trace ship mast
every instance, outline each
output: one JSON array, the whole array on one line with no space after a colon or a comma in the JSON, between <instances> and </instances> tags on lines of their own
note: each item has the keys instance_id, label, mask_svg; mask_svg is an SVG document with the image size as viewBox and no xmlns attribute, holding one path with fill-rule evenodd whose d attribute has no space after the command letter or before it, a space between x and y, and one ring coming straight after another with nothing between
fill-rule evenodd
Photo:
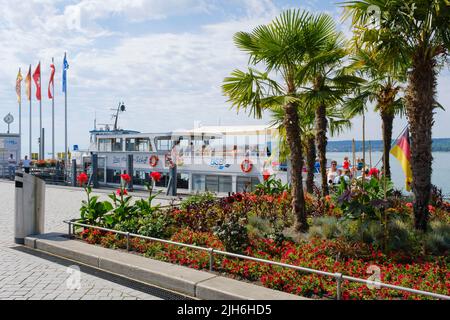
<instances>
[{"instance_id":1,"label":"ship mast","mask_svg":"<svg viewBox=\"0 0 450 320\"><path fill-rule=\"evenodd\" d=\"M126 109L124 103L125 102L119 102L119 104L116 111L116 109L111 109L117 112L115 113L117 114L113 114L113 118L115 118L114 127L113 126L114 131L118 130L117 123L118 125L118 120L119 112L124 112Z\"/></svg>"}]
</instances>

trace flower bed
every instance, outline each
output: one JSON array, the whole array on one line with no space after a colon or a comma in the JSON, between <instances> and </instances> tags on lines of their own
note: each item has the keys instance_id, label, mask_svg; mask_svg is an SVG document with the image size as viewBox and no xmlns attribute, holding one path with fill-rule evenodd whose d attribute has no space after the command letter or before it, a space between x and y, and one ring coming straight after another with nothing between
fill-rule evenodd
<instances>
[{"instance_id":1,"label":"flower bed","mask_svg":"<svg viewBox=\"0 0 450 320\"><path fill-rule=\"evenodd\" d=\"M90 189L86 188L88 199L81 209L83 222L113 229L225 251L235 252L250 256L334 273L338 272L350 276L367 279L379 269L379 278L382 282L446 295L450 295L450 276L446 233L448 229L448 204L444 201L432 209L431 230L427 235L419 235L410 230L411 214L410 206L406 200L394 197L380 204L378 200L360 191L347 189L323 200L311 194L306 197L311 231L308 235L298 238L291 232L294 221L290 209L290 195L283 186L267 181L253 193L236 194L227 198L218 199L208 194L191 197L182 203L180 207L163 210L152 205L152 186L148 186L150 194L148 200L141 200L132 205L126 191L128 176L122 175L123 185L109 197L114 202L98 202L97 198L90 196ZM335 279L248 260L234 259L215 254L214 270L225 275L258 283L266 287L313 298L334 298L336 294L336 283ZM130 250L148 257L197 269L209 269L209 252L202 251L140 239L132 238L130 242ZM427 299L427 297L389 289L371 289L362 284L344 281L342 297L346 299ZM126 248L126 240L123 236L91 229L78 229L79 236L88 243L121 249ZM367 206L368 218L363 214L354 219L348 217L357 213L353 202L359 197L357 204ZM367 193L380 187L374 181L371 186L364 187ZM79 184L85 184L86 176L79 176Z\"/></svg>"},{"instance_id":2,"label":"flower bed","mask_svg":"<svg viewBox=\"0 0 450 320\"><path fill-rule=\"evenodd\" d=\"M365 248L367 255L363 258L356 259L350 258L336 259L342 244L335 240L322 240L318 239L297 244L288 240L279 245L273 239L260 239L251 241L244 254L255 257L334 273L339 272L350 276L367 279L371 274L367 272L374 265L380 268L380 280L387 283L446 295L450 295L450 274L447 263L443 257L432 261L420 261L412 263L396 263L395 255L388 256L369 246ZM303 273L289 269L253 261L228 258L216 254L215 259L214 270L236 278L259 282L265 287L313 298L334 298L336 294L336 284L335 279L317 275ZM207 252L135 238L130 240L130 249L151 258L197 269L209 269L209 256ZM342 299L427 299L427 297L389 289L370 289L365 285L347 281L343 281ZM172 241L224 250L224 244L210 232L195 232L188 229L182 229L171 237ZM101 245L108 248L120 249L126 249L126 238L114 234L86 228L81 234L81 238L89 243Z\"/></svg>"}]
</instances>

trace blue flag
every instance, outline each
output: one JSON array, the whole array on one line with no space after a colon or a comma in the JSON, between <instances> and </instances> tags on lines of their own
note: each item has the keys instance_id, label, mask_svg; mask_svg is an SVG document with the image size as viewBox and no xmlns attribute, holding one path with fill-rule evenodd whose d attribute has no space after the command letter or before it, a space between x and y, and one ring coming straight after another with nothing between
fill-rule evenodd
<instances>
[{"instance_id":1,"label":"blue flag","mask_svg":"<svg viewBox=\"0 0 450 320\"><path fill-rule=\"evenodd\" d=\"M62 86L62 90L65 94L66 93L67 79L67 70L69 67L69 65L66 58L66 54L65 54L63 62L63 71L62 80L63 78Z\"/></svg>"}]
</instances>

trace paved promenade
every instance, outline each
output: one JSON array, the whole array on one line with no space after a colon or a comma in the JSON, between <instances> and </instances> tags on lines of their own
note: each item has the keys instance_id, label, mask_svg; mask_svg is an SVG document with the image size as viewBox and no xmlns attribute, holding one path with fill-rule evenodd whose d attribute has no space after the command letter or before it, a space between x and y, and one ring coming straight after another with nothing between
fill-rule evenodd
<instances>
[{"instance_id":1,"label":"paved promenade","mask_svg":"<svg viewBox=\"0 0 450 320\"><path fill-rule=\"evenodd\" d=\"M10 182L0 181L0 202L2 206L0 210L0 299L78 299L131 300L144 299L148 300L175 299L180 297L156 288L152 288L112 275L104 273L92 268L80 266L81 274L81 289L73 290L69 289L72 275L68 273L68 267L76 263L39 253L14 244L14 184ZM84 192L76 189L47 186L46 193L46 227L45 232L67 232L67 226L61 221L79 217L78 209L81 201L85 196ZM102 200L107 198L106 193L100 193ZM168 204L168 201L160 200L163 205Z\"/></svg>"}]
</instances>

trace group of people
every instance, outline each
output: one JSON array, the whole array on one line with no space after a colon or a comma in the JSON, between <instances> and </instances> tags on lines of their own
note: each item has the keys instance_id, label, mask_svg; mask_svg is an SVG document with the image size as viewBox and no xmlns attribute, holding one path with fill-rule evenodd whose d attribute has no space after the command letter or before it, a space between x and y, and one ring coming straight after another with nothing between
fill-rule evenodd
<instances>
[{"instance_id":1,"label":"group of people","mask_svg":"<svg viewBox=\"0 0 450 320\"><path fill-rule=\"evenodd\" d=\"M8 175L10 180L14 180L15 172L17 168L18 164L13 154L10 154L10 155L7 162L8 162ZM19 164L25 173L29 173L30 171L31 164L31 160L29 160L27 155L26 155L23 160L21 160Z\"/></svg>"},{"instance_id":2,"label":"group of people","mask_svg":"<svg viewBox=\"0 0 450 320\"><path fill-rule=\"evenodd\" d=\"M331 166L327 172L327 180L329 185L335 185L340 184L342 180L349 183L352 178L360 178L364 176L368 178L375 177L379 177L379 169L375 168L368 169L364 164L364 159L357 158L354 166L352 166L350 161L348 157L345 157L341 168L338 168L338 164L336 160L331 161ZM366 173L359 175L359 172Z\"/></svg>"}]
</instances>

